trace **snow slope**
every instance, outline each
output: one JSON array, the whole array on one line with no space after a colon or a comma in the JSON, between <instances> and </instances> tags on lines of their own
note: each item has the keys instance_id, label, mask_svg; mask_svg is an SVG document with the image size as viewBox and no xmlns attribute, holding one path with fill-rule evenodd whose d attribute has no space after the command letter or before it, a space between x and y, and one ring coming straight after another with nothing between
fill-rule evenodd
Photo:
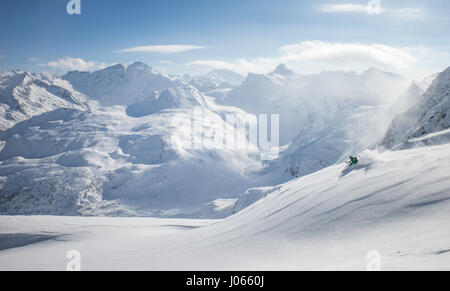
<instances>
[{"instance_id":1,"label":"snow slope","mask_svg":"<svg viewBox=\"0 0 450 291\"><path fill-rule=\"evenodd\" d=\"M130 105L148 96L155 90L161 92L169 88L186 85L182 80L172 78L165 74L140 62L136 62L128 66L119 64L100 70L92 72L86 72L72 71L61 77L65 80L69 81L76 90L85 94L98 101L102 105L106 106L119 105Z\"/></svg>"},{"instance_id":2,"label":"snow slope","mask_svg":"<svg viewBox=\"0 0 450 291\"><path fill-rule=\"evenodd\" d=\"M256 174L262 166L255 147L225 149L207 146L206 141L225 134L225 128L214 124L225 123L225 114L238 114L246 116L245 112L236 108L215 105L211 98L205 96L192 86L181 88L168 89L147 103L136 106L92 107L90 111L80 111L73 109L60 109L37 116L18 124L4 132L0 132L0 139L5 145L0 151L0 214L107 215L118 215L177 216L193 213L217 199L237 198L249 188L257 186L260 182ZM186 146L183 142L193 119L195 123L205 122L203 127L195 127L192 136L197 140L203 136L205 147L196 148ZM237 144L245 141L245 131L237 131ZM205 111L203 115L195 116L192 111L196 107ZM209 217L224 215L213 211Z\"/></svg>"},{"instance_id":3,"label":"snow slope","mask_svg":"<svg viewBox=\"0 0 450 291\"><path fill-rule=\"evenodd\" d=\"M286 183L266 194L264 198L227 219L214 221L132 218L128 219L104 218L0 217L0 269L47 269L64 270L68 262L66 255L68 250L79 250L83 270L109 269L156 270L287 270L366 270L371 261L371 255L380 255L380 269L385 270L449 270L450 254L450 229L448 223L450 216L450 145L445 145L392 152L365 151L361 158L361 164L345 171L345 165L337 164L310 175Z\"/></svg>"},{"instance_id":4,"label":"snow slope","mask_svg":"<svg viewBox=\"0 0 450 291\"><path fill-rule=\"evenodd\" d=\"M69 83L47 73L37 74L20 71L9 71L0 74L0 130L4 130L11 127L18 122L28 119L34 116L60 108L71 108L85 111L88 107L88 101L85 96L74 90Z\"/></svg>"},{"instance_id":5,"label":"snow slope","mask_svg":"<svg viewBox=\"0 0 450 291\"><path fill-rule=\"evenodd\" d=\"M450 66L436 78L426 92L421 95L416 103L407 111L397 116L392 122L386 134L382 143L386 148L392 148L401 143L413 138L417 138L429 134L441 131L450 128Z\"/></svg>"}]
</instances>

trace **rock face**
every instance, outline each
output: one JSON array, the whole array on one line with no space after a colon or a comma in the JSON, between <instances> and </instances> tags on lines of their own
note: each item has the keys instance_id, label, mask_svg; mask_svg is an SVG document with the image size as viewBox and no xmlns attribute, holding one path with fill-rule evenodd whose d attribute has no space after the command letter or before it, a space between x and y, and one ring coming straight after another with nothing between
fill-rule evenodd
<instances>
[{"instance_id":1,"label":"rock face","mask_svg":"<svg viewBox=\"0 0 450 291\"><path fill-rule=\"evenodd\" d=\"M430 134L445 130L450 128L450 68L448 68L436 78L426 92L421 95L418 100L410 109L396 117L391 124L381 144L390 149L410 139L418 138Z\"/></svg>"},{"instance_id":2,"label":"rock face","mask_svg":"<svg viewBox=\"0 0 450 291\"><path fill-rule=\"evenodd\" d=\"M102 105L106 106L121 105L129 105L149 96L155 90L161 92L169 88L186 85L183 81L169 76L152 68L141 62L136 62L128 66L119 64L100 70L92 72L87 72L71 71L61 78L70 82L75 89L87 95L96 100Z\"/></svg>"},{"instance_id":3,"label":"rock face","mask_svg":"<svg viewBox=\"0 0 450 291\"><path fill-rule=\"evenodd\" d=\"M85 110L89 107L86 96L74 90L68 82L60 79L50 74L36 74L20 71L10 71L0 74L0 130L4 130L11 127L18 122L28 119L34 116L60 108L69 108L81 110Z\"/></svg>"}]
</instances>

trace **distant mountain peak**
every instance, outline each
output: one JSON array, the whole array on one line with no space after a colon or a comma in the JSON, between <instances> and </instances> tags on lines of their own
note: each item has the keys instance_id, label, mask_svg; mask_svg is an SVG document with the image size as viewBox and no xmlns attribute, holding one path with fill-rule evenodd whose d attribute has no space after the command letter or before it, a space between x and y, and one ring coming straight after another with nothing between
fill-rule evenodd
<instances>
[{"instance_id":1,"label":"distant mountain peak","mask_svg":"<svg viewBox=\"0 0 450 291\"><path fill-rule=\"evenodd\" d=\"M144 63L139 61L136 61L134 62L127 67L144 67L148 68L149 67L148 65Z\"/></svg>"},{"instance_id":2,"label":"distant mountain peak","mask_svg":"<svg viewBox=\"0 0 450 291\"><path fill-rule=\"evenodd\" d=\"M127 72L133 74L141 74L144 72L148 71L152 71L153 74L154 72L153 68L142 62L140 62L138 61L131 64L126 67Z\"/></svg>"},{"instance_id":3,"label":"distant mountain peak","mask_svg":"<svg viewBox=\"0 0 450 291\"><path fill-rule=\"evenodd\" d=\"M76 90L83 93L100 102L100 104L108 106L115 105L130 105L145 97L151 92L155 90L161 92L169 88L186 85L183 81L171 78L163 72L149 66L142 62L135 62L127 66L122 64L117 64L91 73L85 72L68 72L62 79L69 81Z\"/></svg>"},{"instance_id":4,"label":"distant mountain peak","mask_svg":"<svg viewBox=\"0 0 450 291\"><path fill-rule=\"evenodd\" d=\"M105 68L101 70L98 71L109 71L122 70L126 70L127 66L126 66L122 64L118 63L119 64L115 64Z\"/></svg>"},{"instance_id":5,"label":"distant mountain peak","mask_svg":"<svg viewBox=\"0 0 450 291\"><path fill-rule=\"evenodd\" d=\"M274 73L283 76L287 77L295 75L295 73L291 70L287 68L285 64L281 64L276 67L276 69L272 72Z\"/></svg>"}]
</instances>

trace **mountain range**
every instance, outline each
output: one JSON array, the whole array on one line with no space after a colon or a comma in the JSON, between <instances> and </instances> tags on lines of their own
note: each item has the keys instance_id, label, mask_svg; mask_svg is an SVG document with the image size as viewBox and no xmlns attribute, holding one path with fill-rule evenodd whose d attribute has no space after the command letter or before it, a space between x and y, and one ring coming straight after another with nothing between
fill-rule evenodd
<instances>
[{"instance_id":1,"label":"mountain range","mask_svg":"<svg viewBox=\"0 0 450 291\"><path fill-rule=\"evenodd\" d=\"M245 77L231 71L217 70L198 76L174 77L137 61L129 65L116 65L94 72L69 72L61 77L49 73L5 72L0 75L0 214L30 214L223 218L240 211L279 189L279 185L341 163L349 156L370 150L397 150L448 143L450 69L419 82L411 82L395 74L374 69L362 72L332 71L311 75L297 74L282 64L269 74L249 74ZM280 114L280 154L269 157L255 145L233 149L204 146L207 141L228 135L227 128L236 128L227 118L230 114L252 120L259 114ZM190 133L193 140L200 139L205 143L200 147L185 147L186 133ZM245 130L237 130L235 139L243 144L249 135ZM201 128L192 125L196 122L204 124ZM192 113L201 109L201 117Z\"/></svg>"}]
</instances>

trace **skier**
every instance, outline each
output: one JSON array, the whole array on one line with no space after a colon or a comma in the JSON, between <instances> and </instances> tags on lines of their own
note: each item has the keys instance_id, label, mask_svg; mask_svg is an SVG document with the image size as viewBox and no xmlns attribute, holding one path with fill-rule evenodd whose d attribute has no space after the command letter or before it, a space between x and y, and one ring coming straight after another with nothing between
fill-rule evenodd
<instances>
[{"instance_id":1,"label":"skier","mask_svg":"<svg viewBox=\"0 0 450 291\"><path fill-rule=\"evenodd\" d=\"M349 159L350 157L350 161L347 162L349 166L352 166L358 164L358 158L356 157L350 156Z\"/></svg>"}]
</instances>

